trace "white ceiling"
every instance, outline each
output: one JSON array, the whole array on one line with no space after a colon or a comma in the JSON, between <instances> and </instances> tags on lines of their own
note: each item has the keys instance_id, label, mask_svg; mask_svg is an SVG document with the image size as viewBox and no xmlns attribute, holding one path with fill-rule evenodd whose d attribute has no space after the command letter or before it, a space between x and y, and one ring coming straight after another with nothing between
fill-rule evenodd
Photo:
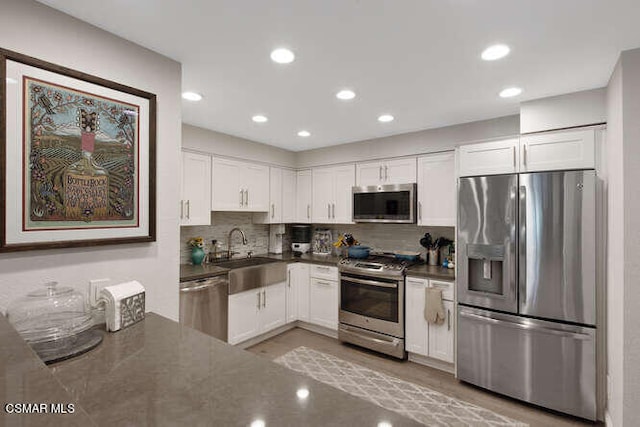
<instances>
[{"instance_id":1,"label":"white ceiling","mask_svg":"<svg viewBox=\"0 0 640 427\"><path fill-rule=\"evenodd\" d=\"M183 89L203 93L204 99L198 103L183 101L183 120L187 123L296 151L518 113L519 101L606 86L620 51L640 46L640 0L234 0L99 0L40 0L46 4L183 63ZM478 57L485 47L498 41L512 47L511 55L501 61L485 62ZM297 61L287 65L274 64L269 57L271 49L284 46L293 49ZM522 86L523 95L510 99L498 98L498 92L508 86ZM335 93L344 86L356 90L357 98L348 102L336 100ZM397 119L390 123L378 123L377 116L383 113L393 114ZM255 124L250 118L259 113L268 116L268 124ZM312 137L301 138L296 135L300 129L310 130Z\"/></svg>"}]
</instances>

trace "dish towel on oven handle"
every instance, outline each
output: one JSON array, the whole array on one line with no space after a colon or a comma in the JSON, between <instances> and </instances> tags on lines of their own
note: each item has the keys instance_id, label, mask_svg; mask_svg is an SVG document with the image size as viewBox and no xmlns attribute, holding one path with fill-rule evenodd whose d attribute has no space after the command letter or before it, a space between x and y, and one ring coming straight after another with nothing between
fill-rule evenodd
<instances>
[{"instance_id":1,"label":"dish towel on oven handle","mask_svg":"<svg viewBox=\"0 0 640 427\"><path fill-rule=\"evenodd\" d=\"M106 287L101 290L100 299L106 303L105 312L106 327L108 331L117 331L133 324L144 318L145 310L145 290L142 284L137 281L130 281L115 285Z\"/></svg>"},{"instance_id":2,"label":"dish towel on oven handle","mask_svg":"<svg viewBox=\"0 0 640 427\"><path fill-rule=\"evenodd\" d=\"M442 296L442 289L427 287L429 288L425 288L425 304L424 317L429 324L434 324L436 325L443 324L445 320L445 314Z\"/></svg>"}]
</instances>

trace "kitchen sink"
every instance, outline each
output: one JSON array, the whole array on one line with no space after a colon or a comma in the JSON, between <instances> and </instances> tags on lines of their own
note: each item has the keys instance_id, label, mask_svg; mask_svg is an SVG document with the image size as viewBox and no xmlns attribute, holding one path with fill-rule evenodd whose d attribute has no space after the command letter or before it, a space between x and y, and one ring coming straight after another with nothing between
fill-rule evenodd
<instances>
[{"instance_id":1,"label":"kitchen sink","mask_svg":"<svg viewBox=\"0 0 640 427\"><path fill-rule=\"evenodd\" d=\"M232 259L223 261L215 262L214 265L224 268L232 269L263 265L266 264L280 262L274 259L259 257L253 257L251 258Z\"/></svg>"},{"instance_id":2,"label":"kitchen sink","mask_svg":"<svg viewBox=\"0 0 640 427\"><path fill-rule=\"evenodd\" d=\"M230 269L229 274L229 295L236 294L245 291L286 281L286 263L276 260L268 258L254 257L256 258L234 259L215 263L216 266Z\"/></svg>"}]
</instances>

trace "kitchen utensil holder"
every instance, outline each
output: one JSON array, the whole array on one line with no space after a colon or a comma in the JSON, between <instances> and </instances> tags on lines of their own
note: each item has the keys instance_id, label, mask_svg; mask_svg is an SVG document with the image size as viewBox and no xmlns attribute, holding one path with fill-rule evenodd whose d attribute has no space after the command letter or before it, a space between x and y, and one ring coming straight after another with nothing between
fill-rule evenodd
<instances>
[{"instance_id":1,"label":"kitchen utensil holder","mask_svg":"<svg viewBox=\"0 0 640 427\"><path fill-rule=\"evenodd\" d=\"M428 249L427 251L428 265L432 265L436 266L439 265L439 250L437 249Z\"/></svg>"}]
</instances>

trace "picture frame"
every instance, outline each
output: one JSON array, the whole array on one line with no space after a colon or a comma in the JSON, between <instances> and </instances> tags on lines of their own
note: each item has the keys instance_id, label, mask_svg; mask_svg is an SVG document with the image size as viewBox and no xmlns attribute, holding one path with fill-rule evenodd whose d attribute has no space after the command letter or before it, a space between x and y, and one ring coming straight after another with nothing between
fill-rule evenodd
<instances>
[{"instance_id":1,"label":"picture frame","mask_svg":"<svg viewBox=\"0 0 640 427\"><path fill-rule=\"evenodd\" d=\"M156 95L115 82L8 50L0 48L0 201L0 252L151 242L156 241Z\"/></svg>"}]
</instances>

